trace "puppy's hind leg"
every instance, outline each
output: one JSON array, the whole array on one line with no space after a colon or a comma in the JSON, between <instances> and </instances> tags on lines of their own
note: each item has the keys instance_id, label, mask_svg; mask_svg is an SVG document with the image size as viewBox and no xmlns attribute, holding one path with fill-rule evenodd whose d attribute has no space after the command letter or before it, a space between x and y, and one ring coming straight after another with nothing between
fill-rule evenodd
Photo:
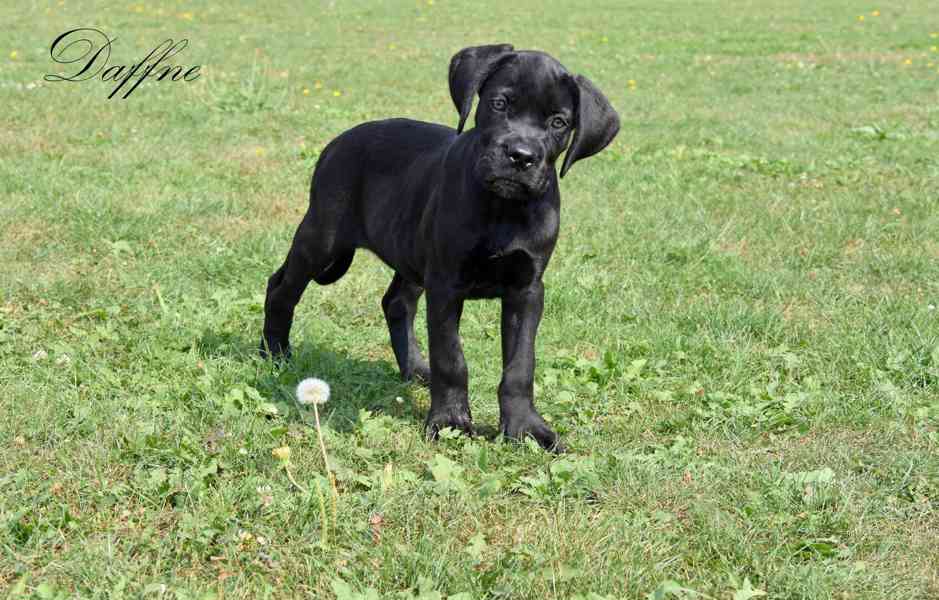
<instances>
[{"instance_id":1,"label":"puppy's hind leg","mask_svg":"<svg viewBox=\"0 0 939 600\"><path fill-rule=\"evenodd\" d=\"M414 333L414 322L418 300L424 290L421 286L409 282L396 273L382 300L382 305L389 331L393 350L403 379L409 381L415 378L425 384L430 383L430 367L422 355Z\"/></svg>"},{"instance_id":2,"label":"puppy's hind leg","mask_svg":"<svg viewBox=\"0 0 939 600\"><path fill-rule=\"evenodd\" d=\"M265 319L260 351L263 357L270 354L276 357L289 356L290 349L289 336L295 308L311 279L322 285L333 283L344 275L353 260L355 248L336 248L335 236L324 235L320 229L309 224L309 214L299 226L285 263L269 278L265 303Z\"/></svg>"}]
</instances>

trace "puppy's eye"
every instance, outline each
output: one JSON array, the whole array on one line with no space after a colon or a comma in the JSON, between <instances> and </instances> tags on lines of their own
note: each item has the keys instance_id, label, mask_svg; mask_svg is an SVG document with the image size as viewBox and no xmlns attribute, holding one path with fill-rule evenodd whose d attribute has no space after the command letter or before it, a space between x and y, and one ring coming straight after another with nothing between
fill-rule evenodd
<instances>
[{"instance_id":1,"label":"puppy's eye","mask_svg":"<svg viewBox=\"0 0 939 600\"><path fill-rule=\"evenodd\" d=\"M498 111L502 111L506 110L507 106L507 102L505 98L499 97L490 99L490 105L492 109Z\"/></svg>"},{"instance_id":2,"label":"puppy's eye","mask_svg":"<svg viewBox=\"0 0 939 600\"><path fill-rule=\"evenodd\" d=\"M552 128L557 129L561 129L566 128L568 124L566 120L560 116L555 116L550 120L550 124Z\"/></svg>"}]
</instances>

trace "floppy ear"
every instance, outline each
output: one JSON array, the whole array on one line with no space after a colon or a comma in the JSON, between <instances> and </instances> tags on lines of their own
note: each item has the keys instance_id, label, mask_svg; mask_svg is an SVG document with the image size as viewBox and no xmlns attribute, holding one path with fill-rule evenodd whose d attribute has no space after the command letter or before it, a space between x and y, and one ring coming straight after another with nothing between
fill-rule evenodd
<instances>
[{"instance_id":1,"label":"floppy ear","mask_svg":"<svg viewBox=\"0 0 939 600\"><path fill-rule=\"evenodd\" d=\"M506 44L499 44L465 48L452 57L449 68L449 86L452 98L460 117L459 125L457 131L461 133L472 108L473 99L489 75L507 58L512 56L513 46Z\"/></svg>"},{"instance_id":2,"label":"floppy ear","mask_svg":"<svg viewBox=\"0 0 939 600\"><path fill-rule=\"evenodd\" d=\"M560 174L562 179L574 162L594 155L607 146L618 133L620 126L619 116L606 98L588 78L576 74L572 79L575 91L574 132L573 140L567 150Z\"/></svg>"}]
</instances>

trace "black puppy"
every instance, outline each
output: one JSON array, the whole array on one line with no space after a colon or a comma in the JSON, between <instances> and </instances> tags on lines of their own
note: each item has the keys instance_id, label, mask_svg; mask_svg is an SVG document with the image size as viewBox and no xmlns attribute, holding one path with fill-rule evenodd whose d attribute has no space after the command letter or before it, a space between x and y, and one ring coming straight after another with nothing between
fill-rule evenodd
<instances>
[{"instance_id":1,"label":"black puppy","mask_svg":"<svg viewBox=\"0 0 939 600\"><path fill-rule=\"evenodd\" d=\"M584 76L570 74L557 60L541 52L515 51L510 44L469 47L454 55L449 67L449 88L460 117L458 129L403 118L364 123L340 135L326 146L315 166L309 208L296 233L285 263L268 279L262 353L287 354L294 308L311 278L323 286L335 282L346 272L357 248L368 248L396 271L382 302L392 345L403 378L418 378L430 383L431 407L425 423L428 436L448 426L468 432L473 431L467 389L467 369L457 331L465 299L501 297L503 377L499 386L500 428L505 437L520 439L529 434L544 447L558 449L558 438L533 407L534 340L543 309L542 277L556 242L559 226L559 192L555 161L567 146L561 178L574 163L605 148L619 131L619 117L602 93ZM418 298L426 289L430 364L422 356L412 327ZM475 128L461 135L477 92L480 96Z\"/></svg>"}]
</instances>

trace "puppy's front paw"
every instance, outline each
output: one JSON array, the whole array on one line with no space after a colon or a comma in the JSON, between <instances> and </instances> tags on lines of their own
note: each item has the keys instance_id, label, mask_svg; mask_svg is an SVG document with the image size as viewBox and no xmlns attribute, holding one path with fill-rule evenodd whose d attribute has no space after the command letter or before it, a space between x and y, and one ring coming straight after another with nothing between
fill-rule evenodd
<instances>
[{"instance_id":1,"label":"puppy's front paw","mask_svg":"<svg viewBox=\"0 0 939 600\"><path fill-rule=\"evenodd\" d=\"M428 439L433 440L437 439L440 431L447 427L459 430L470 436L474 435L471 416L465 409L457 408L447 408L439 411L429 413L425 423L425 434Z\"/></svg>"},{"instance_id":2,"label":"puppy's front paw","mask_svg":"<svg viewBox=\"0 0 939 600\"><path fill-rule=\"evenodd\" d=\"M551 429L540 415L533 411L517 416L505 417L500 425L500 431L506 438L518 441L524 440L526 436L531 436L542 448L558 454L566 452L566 448L560 443L558 435Z\"/></svg>"}]
</instances>

